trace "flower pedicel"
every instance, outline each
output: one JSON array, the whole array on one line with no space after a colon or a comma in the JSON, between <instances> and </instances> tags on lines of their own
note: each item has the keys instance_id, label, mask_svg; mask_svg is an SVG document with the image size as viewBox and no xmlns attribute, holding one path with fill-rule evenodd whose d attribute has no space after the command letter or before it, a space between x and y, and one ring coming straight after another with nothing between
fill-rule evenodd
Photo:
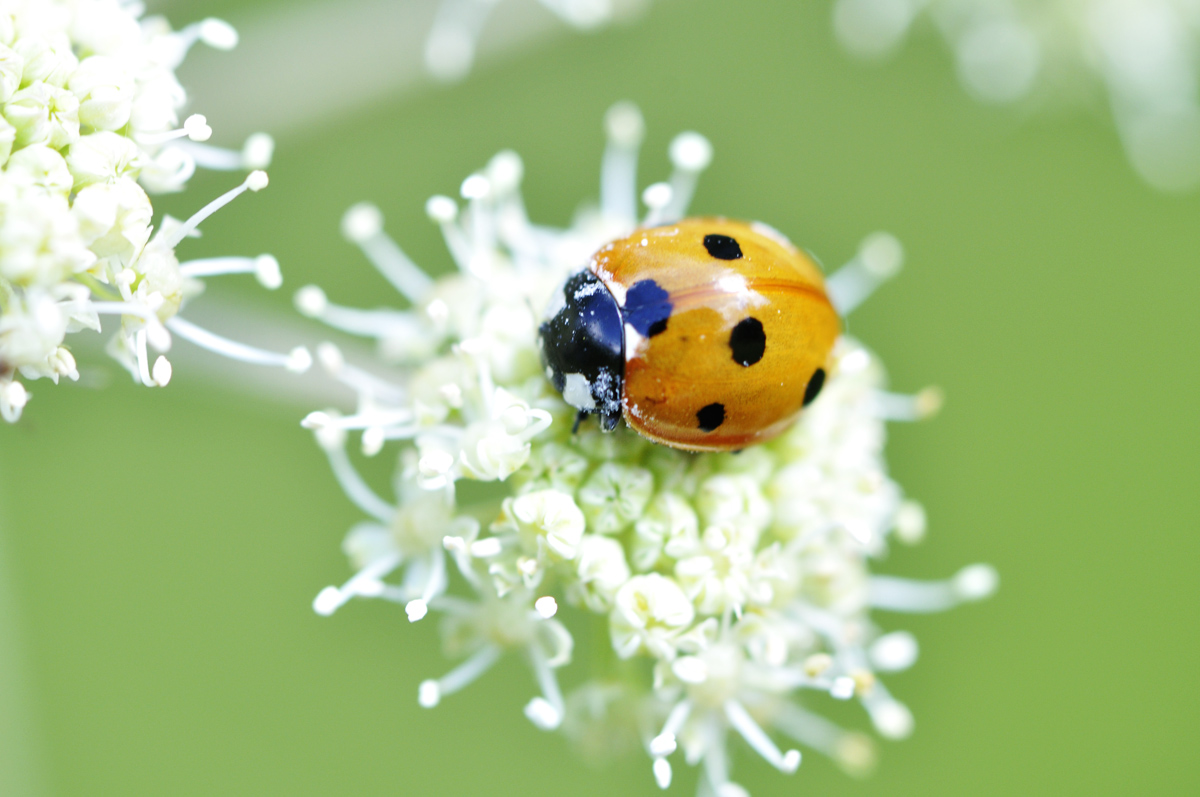
<instances>
[{"instance_id":1,"label":"flower pedicel","mask_svg":"<svg viewBox=\"0 0 1200 797\"><path fill-rule=\"evenodd\" d=\"M866 348L844 334L833 347L824 388L789 431L738 453L690 453L650 443L622 424L606 435L593 421L572 432L577 414L545 377L538 344L538 326L551 295L601 247L647 223L636 216L636 158L644 127L637 109L622 103L609 111L599 207L582 212L567 230L538 227L528 220L518 190L523 167L515 153L503 152L461 185L466 208L441 195L428 201L428 214L440 225L459 272L435 281L418 269L383 231L379 210L362 204L347 212L342 229L412 305L408 310L358 310L333 304L319 287L305 287L296 296L300 310L337 328L378 340L381 359L401 376L387 379L347 362L332 343L318 349L318 361L358 396L355 413L315 412L306 417L347 495L370 518L352 529L343 545L357 572L345 585L321 590L313 609L327 616L356 596L394 600L414 623L433 611L441 615L445 653L462 663L417 687L418 704L432 708L476 680L507 652L526 657L539 692L525 706L526 718L544 730L562 729L588 751L605 751L632 744L649 755L657 784L668 787L674 760L702 766L701 793L729 797L746 793L730 776L728 740L738 736L778 770L793 773L802 759L793 743L828 754L849 771L868 770L874 758L870 737L835 726L809 707L817 693L860 702L879 734L898 739L912 732L912 715L877 676L913 665L918 644L906 631L886 633L872 620L871 609L928 613L988 596L998 583L993 568L973 564L945 582L919 582L870 574L868 564L894 539L911 544L924 536L925 514L888 476L883 454L886 421L914 420L937 410L937 391L906 395L885 391L882 366ZM877 232L826 284L836 310L845 315L899 268L903 255L896 239ZM682 218L712 149L702 136L684 132L671 144L672 177L643 193L652 225ZM350 431L360 432L364 454L375 455L390 441L400 441L394 500L384 500L361 479L345 451ZM567 695L557 675L573 661L572 632L602 623L613 653L583 668L593 674ZM448 591L450 566L459 573L466 595ZM498 484L490 501L479 482Z\"/></svg>"}]
</instances>

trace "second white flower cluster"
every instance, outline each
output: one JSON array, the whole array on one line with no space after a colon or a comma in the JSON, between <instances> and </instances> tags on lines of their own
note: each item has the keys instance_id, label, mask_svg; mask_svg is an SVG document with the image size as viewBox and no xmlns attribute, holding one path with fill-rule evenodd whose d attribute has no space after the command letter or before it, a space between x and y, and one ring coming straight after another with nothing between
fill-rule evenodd
<instances>
[{"instance_id":1,"label":"second white flower cluster","mask_svg":"<svg viewBox=\"0 0 1200 797\"><path fill-rule=\"evenodd\" d=\"M161 355L171 345L171 332L233 356L303 369L309 361L303 349L279 356L234 344L177 317L183 302L202 289L201 276L250 271L269 289L282 283L274 257L222 258L179 264L174 250L206 217L242 191L265 188L273 144L267 135L254 135L238 153L202 144L212 133L203 116L193 115L179 125L179 113L187 98L173 72L196 41L224 50L236 45L237 33L221 20L209 19L175 32L159 17L140 18L135 4L106 0L6 0L0 7L0 417L15 422L29 398L23 379L79 379L77 364L65 337L71 332L101 329L101 316L115 316L121 324L108 349L142 384L162 386L171 378L171 364ZM146 191L181 191L197 167L250 171L243 183L183 222L163 217L154 233L152 204Z\"/></svg>"}]
</instances>

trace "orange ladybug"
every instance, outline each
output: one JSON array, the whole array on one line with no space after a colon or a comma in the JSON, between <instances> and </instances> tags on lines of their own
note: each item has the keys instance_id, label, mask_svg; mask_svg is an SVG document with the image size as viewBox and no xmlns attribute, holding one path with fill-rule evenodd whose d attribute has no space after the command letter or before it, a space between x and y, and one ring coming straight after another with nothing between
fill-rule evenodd
<instances>
[{"instance_id":1,"label":"orange ladybug","mask_svg":"<svg viewBox=\"0 0 1200 797\"><path fill-rule=\"evenodd\" d=\"M655 442L691 451L738 450L781 434L822 390L830 351L840 331L840 321L827 296L820 271L813 261L768 225L715 218L697 218L639 231L604 246L583 270L571 276L553 296L540 329L540 341L548 378L583 418L596 413L605 432L613 430L622 416L636 432Z\"/></svg>"}]
</instances>

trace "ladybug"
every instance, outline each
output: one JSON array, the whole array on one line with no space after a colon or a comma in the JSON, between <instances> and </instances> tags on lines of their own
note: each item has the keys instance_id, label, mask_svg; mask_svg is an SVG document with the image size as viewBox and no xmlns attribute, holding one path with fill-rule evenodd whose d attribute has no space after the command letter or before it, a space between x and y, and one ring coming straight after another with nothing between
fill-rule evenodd
<instances>
[{"instance_id":1,"label":"ladybug","mask_svg":"<svg viewBox=\"0 0 1200 797\"><path fill-rule=\"evenodd\" d=\"M567 403L579 410L579 420L596 413L603 431L612 431L622 417L639 434L657 443L690 451L738 450L781 434L822 391L830 353L841 326L826 292L820 270L811 259L768 225L715 218L696 218L638 231L604 246L582 270L568 278L551 299L538 333L547 376Z\"/></svg>"}]
</instances>

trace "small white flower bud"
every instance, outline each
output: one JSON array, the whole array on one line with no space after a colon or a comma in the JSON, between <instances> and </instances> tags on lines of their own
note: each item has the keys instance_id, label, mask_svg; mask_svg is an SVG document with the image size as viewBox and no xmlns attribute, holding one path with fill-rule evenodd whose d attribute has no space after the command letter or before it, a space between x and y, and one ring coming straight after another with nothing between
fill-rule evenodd
<instances>
[{"instance_id":1,"label":"small white flower bud","mask_svg":"<svg viewBox=\"0 0 1200 797\"><path fill-rule=\"evenodd\" d=\"M653 772L656 783L660 789L665 790L670 786L672 778L672 768L667 758L659 757L654 760L652 767Z\"/></svg>"},{"instance_id":2,"label":"small white flower bud","mask_svg":"<svg viewBox=\"0 0 1200 797\"><path fill-rule=\"evenodd\" d=\"M605 116L605 128L607 136L614 144L626 148L636 147L640 144L644 136L645 128L643 116L637 106L630 102L618 102L609 108Z\"/></svg>"},{"instance_id":3,"label":"small white flower bud","mask_svg":"<svg viewBox=\"0 0 1200 797\"><path fill-rule=\"evenodd\" d=\"M906 738L911 735L914 725L914 720L911 711L903 704L893 699L872 708L870 712L872 721L877 731L884 737L897 740Z\"/></svg>"},{"instance_id":4,"label":"small white flower bud","mask_svg":"<svg viewBox=\"0 0 1200 797\"><path fill-rule=\"evenodd\" d=\"M570 495L556 490L542 490L519 496L507 502L508 510L524 534L544 541L550 552L563 560L573 560L578 556L585 526L583 513Z\"/></svg>"},{"instance_id":5,"label":"small white flower bud","mask_svg":"<svg viewBox=\"0 0 1200 797\"><path fill-rule=\"evenodd\" d=\"M453 467L456 461L456 457L452 452L438 448L430 448L423 451L418 463L419 473L424 478L432 478L446 475Z\"/></svg>"},{"instance_id":6,"label":"small white flower bud","mask_svg":"<svg viewBox=\"0 0 1200 797\"><path fill-rule=\"evenodd\" d=\"M865 237L860 246L858 255L863 266L869 274L879 280L887 279L895 275L901 269L904 259L904 253L903 248L898 239L886 232L877 232Z\"/></svg>"},{"instance_id":7,"label":"small white flower bud","mask_svg":"<svg viewBox=\"0 0 1200 797\"><path fill-rule=\"evenodd\" d=\"M421 707L430 708L437 706L440 701L441 691L437 682L433 680L425 680L419 685L418 694L418 702Z\"/></svg>"},{"instance_id":8,"label":"small white flower bud","mask_svg":"<svg viewBox=\"0 0 1200 797\"><path fill-rule=\"evenodd\" d=\"M300 313L311 318L317 318L324 314L328 305L326 294L318 285L308 285L298 290L294 298L295 306Z\"/></svg>"},{"instance_id":9,"label":"small white flower bud","mask_svg":"<svg viewBox=\"0 0 1200 797\"><path fill-rule=\"evenodd\" d=\"M169 361L165 357L160 355L155 362L152 371L152 378L155 384L160 387L165 387L169 382L172 376L172 367Z\"/></svg>"},{"instance_id":10,"label":"small white flower bud","mask_svg":"<svg viewBox=\"0 0 1200 797\"><path fill-rule=\"evenodd\" d=\"M998 587L999 579L998 573L991 565L983 564L976 564L967 567L958 572L953 579L953 586L955 593L961 600L970 601L975 601L983 599L993 594Z\"/></svg>"},{"instance_id":11,"label":"small white flower bud","mask_svg":"<svg viewBox=\"0 0 1200 797\"><path fill-rule=\"evenodd\" d=\"M927 520L925 511L921 503L911 500L906 500L900 504L895 517L895 532L900 541L910 545L915 544L924 539L927 527Z\"/></svg>"},{"instance_id":12,"label":"small white flower bud","mask_svg":"<svg viewBox=\"0 0 1200 797\"><path fill-rule=\"evenodd\" d=\"M236 29L227 22L218 18L209 17L202 21L199 26L198 38L207 45L217 50L228 51L233 49L237 46L239 39Z\"/></svg>"},{"instance_id":13,"label":"small white flower bud","mask_svg":"<svg viewBox=\"0 0 1200 797\"><path fill-rule=\"evenodd\" d=\"M704 661L698 657L691 656L677 658L672 664L672 671L679 680L687 684L697 685L705 682L709 676L709 670Z\"/></svg>"},{"instance_id":14,"label":"small white flower bud","mask_svg":"<svg viewBox=\"0 0 1200 797\"><path fill-rule=\"evenodd\" d=\"M840 676L834 680L832 687L830 689L830 695L836 699L843 700L848 700L855 694L856 688L856 682L852 677L846 676Z\"/></svg>"},{"instance_id":15,"label":"small white flower bud","mask_svg":"<svg viewBox=\"0 0 1200 797\"><path fill-rule=\"evenodd\" d=\"M313 608L316 613L322 616L331 616L345 601L340 591L337 587L329 586L320 591L313 602Z\"/></svg>"},{"instance_id":16,"label":"small white flower bud","mask_svg":"<svg viewBox=\"0 0 1200 797\"><path fill-rule=\"evenodd\" d=\"M677 748L677 741L676 736L672 733L662 733L652 739L649 745L650 754L656 757L664 757L673 754Z\"/></svg>"},{"instance_id":17,"label":"small white flower bud","mask_svg":"<svg viewBox=\"0 0 1200 797\"><path fill-rule=\"evenodd\" d=\"M312 411L301 422L302 428L313 430L318 430L326 428L334 421L328 413L320 411Z\"/></svg>"},{"instance_id":18,"label":"small white flower bud","mask_svg":"<svg viewBox=\"0 0 1200 797\"><path fill-rule=\"evenodd\" d=\"M869 650L869 656L873 665L880 671L900 671L908 669L916 662L919 650L917 641L912 634L902 631L897 631L880 637L872 644Z\"/></svg>"},{"instance_id":19,"label":"small white flower bud","mask_svg":"<svg viewBox=\"0 0 1200 797\"><path fill-rule=\"evenodd\" d=\"M454 221L458 214L458 208L456 202L452 199L443 195L436 195L431 197L426 203L425 209L428 217L432 220L440 224L444 224Z\"/></svg>"},{"instance_id":20,"label":"small white flower bud","mask_svg":"<svg viewBox=\"0 0 1200 797\"><path fill-rule=\"evenodd\" d=\"M203 142L208 140L212 134L212 129L207 123L205 116L198 114L193 114L186 119L183 126L183 129L189 139L196 142Z\"/></svg>"},{"instance_id":21,"label":"small white flower bud","mask_svg":"<svg viewBox=\"0 0 1200 797\"><path fill-rule=\"evenodd\" d=\"M502 552L503 548L500 539L493 537L488 537L470 543L469 550L471 555L476 558L489 558L497 556Z\"/></svg>"},{"instance_id":22,"label":"small white flower bud","mask_svg":"<svg viewBox=\"0 0 1200 797\"><path fill-rule=\"evenodd\" d=\"M366 202L361 202L352 206L344 213L341 224L342 235L349 241L356 244L360 244L380 234L382 230L383 222L382 213L376 205Z\"/></svg>"},{"instance_id":23,"label":"small white flower bud","mask_svg":"<svg viewBox=\"0 0 1200 797\"><path fill-rule=\"evenodd\" d=\"M673 190L668 183L660 182L652 184L645 189L642 194L642 200L645 205L653 211L661 210L670 204L673 194Z\"/></svg>"},{"instance_id":24,"label":"small white flower bud","mask_svg":"<svg viewBox=\"0 0 1200 797\"><path fill-rule=\"evenodd\" d=\"M680 133L671 143L669 151L669 156L673 164L682 171L697 172L704 170L712 162L713 150L709 140L697 132L689 132Z\"/></svg>"},{"instance_id":25,"label":"small white flower bud","mask_svg":"<svg viewBox=\"0 0 1200 797\"><path fill-rule=\"evenodd\" d=\"M327 423L313 427L318 444L325 450L331 450L343 448L345 444L346 433L344 429L333 423Z\"/></svg>"},{"instance_id":26,"label":"small white flower bud","mask_svg":"<svg viewBox=\"0 0 1200 797\"><path fill-rule=\"evenodd\" d=\"M557 612L558 608L556 600L550 596L543 596L535 601L534 607L539 616L545 619L551 619Z\"/></svg>"},{"instance_id":27,"label":"small white flower bud","mask_svg":"<svg viewBox=\"0 0 1200 797\"><path fill-rule=\"evenodd\" d=\"M488 167L488 178L496 193L502 195L508 194L516 190L519 186L523 176L523 164L519 155L511 150L505 150L492 157Z\"/></svg>"},{"instance_id":28,"label":"small white flower bud","mask_svg":"<svg viewBox=\"0 0 1200 797\"><path fill-rule=\"evenodd\" d=\"M257 192L267 187L269 182L267 173L262 170L254 170L246 178L244 183L249 190L253 192Z\"/></svg>"},{"instance_id":29,"label":"small white flower bud","mask_svg":"<svg viewBox=\"0 0 1200 797\"><path fill-rule=\"evenodd\" d=\"M18 413L23 409L27 402L29 395L22 383L17 381L12 381L4 385L0 386L0 401L12 408Z\"/></svg>"},{"instance_id":30,"label":"small white flower bud","mask_svg":"<svg viewBox=\"0 0 1200 797\"><path fill-rule=\"evenodd\" d=\"M927 419L937 414L944 405L945 398L942 389L932 385L922 390L916 395L914 404L918 419Z\"/></svg>"},{"instance_id":31,"label":"small white flower bud","mask_svg":"<svg viewBox=\"0 0 1200 797\"><path fill-rule=\"evenodd\" d=\"M374 457L381 451L385 441L385 431L382 427L372 426L363 431L361 442L361 448L364 456L370 457Z\"/></svg>"},{"instance_id":32,"label":"small white flower bud","mask_svg":"<svg viewBox=\"0 0 1200 797\"><path fill-rule=\"evenodd\" d=\"M557 729L562 719L561 712L542 697L534 697L525 707L524 712L527 718L536 726L542 730L548 731Z\"/></svg>"},{"instance_id":33,"label":"small white flower bud","mask_svg":"<svg viewBox=\"0 0 1200 797\"><path fill-rule=\"evenodd\" d=\"M323 342L317 345L316 353L317 359L326 372L335 376L339 374L345 366L345 359L339 347L330 342ZM323 300L324 295L322 292L321 296Z\"/></svg>"},{"instance_id":34,"label":"small white flower bud","mask_svg":"<svg viewBox=\"0 0 1200 797\"><path fill-rule=\"evenodd\" d=\"M252 170L269 168L272 160L275 146L274 139L267 133L259 132L249 136L244 143L241 153L241 163L243 168Z\"/></svg>"},{"instance_id":35,"label":"small white flower bud","mask_svg":"<svg viewBox=\"0 0 1200 797\"><path fill-rule=\"evenodd\" d=\"M491 192L491 185L488 179L481 174L473 174L466 178L463 182L460 188L460 193L463 198L469 200L476 200L486 198Z\"/></svg>"},{"instance_id":36,"label":"small white flower bud","mask_svg":"<svg viewBox=\"0 0 1200 797\"><path fill-rule=\"evenodd\" d=\"M254 273L257 280L261 285L269 290L274 290L281 287L283 280L280 266L277 259L269 254L261 254L254 259Z\"/></svg>"},{"instance_id":37,"label":"small white flower bud","mask_svg":"<svg viewBox=\"0 0 1200 797\"><path fill-rule=\"evenodd\" d=\"M870 355L865 349L859 348L855 348L838 359L837 363L839 370L847 374L854 374L859 373L867 369L870 364Z\"/></svg>"},{"instance_id":38,"label":"small white flower bud","mask_svg":"<svg viewBox=\"0 0 1200 797\"><path fill-rule=\"evenodd\" d=\"M76 382L79 378L76 361L70 351L65 348L60 346L55 351L49 359L49 363L55 373L69 378Z\"/></svg>"},{"instance_id":39,"label":"small white flower bud","mask_svg":"<svg viewBox=\"0 0 1200 797\"><path fill-rule=\"evenodd\" d=\"M405 612L410 623L416 622L424 618L428 612L428 607L426 601L419 599L415 599L408 602L405 606Z\"/></svg>"},{"instance_id":40,"label":"small white flower bud","mask_svg":"<svg viewBox=\"0 0 1200 797\"><path fill-rule=\"evenodd\" d=\"M286 369L294 373L304 373L308 371L311 366L313 361L310 353L306 347L302 346L297 346L290 351L287 356Z\"/></svg>"},{"instance_id":41,"label":"small white flower bud","mask_svg":"<svg viewBox=\"0 0 1200 797\"><path fill-rule=\"evenodd\" d=\"M450 311L449 307L444 300L438 298L430 301L425 307L425 312L428 318L434 323L440 326L446 323L450 316Z\"/></svg>"}]
</instances>

